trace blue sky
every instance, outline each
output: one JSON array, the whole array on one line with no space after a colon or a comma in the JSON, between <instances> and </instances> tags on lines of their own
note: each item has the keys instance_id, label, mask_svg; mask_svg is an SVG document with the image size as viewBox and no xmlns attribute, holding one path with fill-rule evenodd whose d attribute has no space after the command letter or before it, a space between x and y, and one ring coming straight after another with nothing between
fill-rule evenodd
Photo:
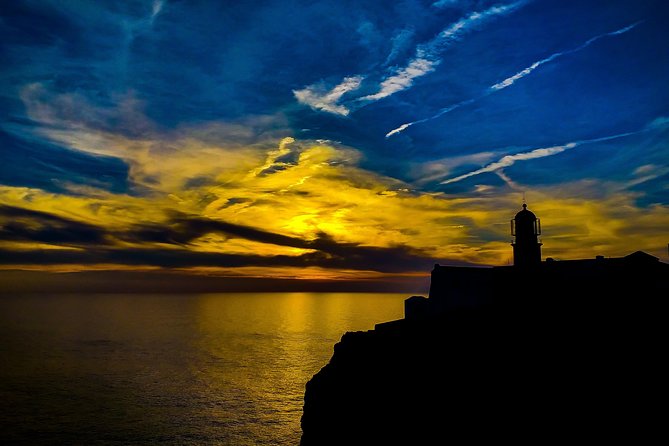
<instances>
[{"instance_id":1,"label":"blue sky","mask_svg":"<svg viewBox=\"0 0 669 446\"><path fill-rule=\"evenodd\" d=\"M0 8L0 106L3 110L0 132L2 204L103 226L143 224L139 214L120 221L98 215L90 200L114 202L119 209L141 199L159 209L151 222L170 224L174 212L232 222L306 240L327 236L341 243L387 248L401 246L420 251L423 257L492 265L504 260L501 250L487 243L506 241L501 230L491 230L512 214L523 192L539 214L562 216L579 200L593 205L572 218L619 222L583 251L584 240L598 231L569 232L581 223L554 220L556 255L622 254L630 245L623 235L631 231L623 223L652 216L656 222L638 222L639 246L657 254L664 252L666 229L656 223L666 220L669 201L669 5L661 1L470 0L408 1L44 1L5 2ZM242 171L261 177L318 168L308 164L315 147L327 147L325 182L310 186L317 174L303 174L289 189L302 189L300 197L322 197L322 189L344 184L361 191L402 198L392 212L434 199L413 214L419 227L436 223L429 210L442 207L448 221L467 221L467 234L439 239L394 235L391 221L377 222L371 209L355 210L362 218L346 217L329 226L321 221L337 211L328 200L305 200L279 223L267 224L243 217L254 206L269 216L272 208L260 209L288 188L235 182ZM241 209L228 216L206 207L212 194ZM365 225L382 235L347 238L346 225ZM5 243L48 241L21 238L5 230ZM164 203L169 195L180 197L181 209ZM226 184L236 184L235 196L221 195ZM72 212L76 200L89 211ZM220 243L209 247L216 252L229 252ZM487 209L495 216L475 218ZM310 224L298 226L308 215Z\"/></svg>"}]
</instances>

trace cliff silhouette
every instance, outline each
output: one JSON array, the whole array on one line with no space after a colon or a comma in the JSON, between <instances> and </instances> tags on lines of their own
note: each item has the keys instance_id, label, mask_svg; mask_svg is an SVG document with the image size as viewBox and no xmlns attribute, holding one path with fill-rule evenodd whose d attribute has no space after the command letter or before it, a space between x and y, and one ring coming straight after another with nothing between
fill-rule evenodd
<instances>
[{"instance_id":1,"label":"cliff silhouette","mask_svg":"<svg viewBox=\"0 0 669 446\"><path fill-rule=\"evenodd\" d=\"M330 360L306 385L301 445L342 445L479 443L483 441L509 441L532 444L559 441L641 441L655 437L661 424L656 406L663 401L666 366L662 354L666 339L664 300L669 294L669 265L639 250L625 257L562 261L541 261L538 218L524 208L514 219L514 266L486 268L434 266L429 297L413 296L405 301L405 319L378 324L373 331L345 333Z\"/></svg>"}]
</instances>

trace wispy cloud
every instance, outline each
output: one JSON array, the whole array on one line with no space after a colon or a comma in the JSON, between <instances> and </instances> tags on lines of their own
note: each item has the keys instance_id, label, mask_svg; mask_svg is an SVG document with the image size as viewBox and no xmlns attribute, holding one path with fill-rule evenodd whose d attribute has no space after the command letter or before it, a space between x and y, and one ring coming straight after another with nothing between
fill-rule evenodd
<instances>
[{"instance_id":1,"label":"wispy cloud","mask_svg":"<svg viewBox=\"0 0 669 446\"><path fill-rule=\"evenodd\" d=\"M529 0L523 0L505 5L496 5L482 11L472 12L445 28L430 40L417 46L414 56L404 66L396 68L392 73L381 80L378 85L378 91L349 101L354 105L340 104L340 100L345 93L358 89L363 79L371 77L371 75L346 77L337 85L330 90L318 84L308 86L303 89L292 91L299 102L309 106L315 110L323 111L344 116L348 115L352 110L408 89L413 86L415 80L435 70L436 66L441 63L441 56L444 50L460 39L468 32L487 20L494 17L510 13L525 4ZM405 35L399 34L400 41L409 38Z\"/></svg>"},{"instance_id":2,"label":"wispy cloud","mask_svg":"<svg viewBox=\"0 0 669 446\"><path fill-rule=\"evenodd\" d=\"M657 118L650 123L648 124L647 129L651 130L654 129L666 128L669 124L669 117L667 116L662 116Z\"/></svg>"},{"instance_id":3,"label":"wispy cloud","mask_svg":"<svg viewBox=\"0 0 669 446\"><path fill-rule=\"evenodd\" d=\"M412 38L413 38L414 32L412 29L403 29L392 38L392 47L390 52L385 60L384 65L390 64L402 51L406 50Z\"/></svg>"},{"instance_id":4,"label":"wispy cloud","mask_svg":"<svg viewBox=\"0 0 669 446\"><path fill-rule=\"evenodd\" d=\"M504 169L500 169L494 172L500 178L511 188L515 190L521 190L522 188L519 184L512 180L503 170ZM479 189L480 185L476 187Z\"/></svg>"},{"instance_id":5,"label":"wispy cloud","mask_svg":"<svg viewBox=\"0 0 669 446\"><path fill-rule=\"evenodd\" d=\"M382 81L380 85L380 90L376 93L359 98L360 101L375 101L389 96L393 94L411 87L415 78L423 76L433 71L440 61L435 59L420 57L416 57L407 66L400 69L393 75Z\"/></svg>"},{"instance_id":6,"label":"wispy cloud","mask_svg":"<svg viewBox=\"0 0 669 446\"><path fill-rule=\"evenodd\" d=\"M627 32L631 30L642 22L637 22L612 32L601 34L591 38L582 44L572 49L565 51L555 53L545 58L535 62L517 73L490 87L490 91L497 91L508 87L512 85L517 81L528 75L543 64L550 62L560 57L578 52L586 48L595 42L605 37L619 35Z\"/></svg>"},{"instance_id":7,"label":"wispy cloud","mask_svg":"<svg viewBox=\"0 0 669 446\"><path fill-rule=\"evenodd\" d=\"M462 0L439 0L433 3L432 2L432 6L438 8L446 8L460 6L462 2Z\"/></svg>"},{"instance_id":8,"label":"wispy cloud","mask_svg":"<svg viewBox=\"0 0 669 446\"><path fill-rule=\"evenodd\" d=\"M441 61L440 57L443 50L458 40L468 31L487 19L512 12L526 2L521 1L510 4L494 6L480 12L473 12L444 29L431 40L417 48L415 55L406 66L398 69L390 76L386 77L380 84L378 92L359 98L358 101L374 101L385 98L391 95L409 88L413 85L414 79L421 77L433 71Z\"/></svg>"},{"instance_id":9,"label":"wispy cloud","mask_svg":"<svg viewBox=\"0 0 669 446\"><path fill-rule=\"evenodd\" d=\"M357 90L360 86L364 76L350 76L345 78L337 85L329 90L320 85L312 85L300 90L294 90L293 93L298 102L307 105L315 110L325 111L343 116L349 115L350 111L345 105L338 104L343 95L351 91Z\"/></svg>"},{"instance_id":10,"label":"wispy cloud","mask_svg":"<svg viewBox=\"0 0 669 446\"><path fill-rule=\"evenodd\" d=\"M450 184L484 173L496 171L503 168L511 166L518 161L523 161L541 158L554 155L576 147L581 144L571 142L566 144L544 148L540 148L527 152L520 153L512 155L506 155L499 160L474 171L446 180L441 182L441 184Z\"/></svg>"},{"instance_id":11,"label":"wispy cloud","mask_svg":"<svg viewBox=\"0 0 669 446\"><path fill-rule=\"evenodd\" d=\"M485 173L496 172L504 168L509 167L520 161L525 161L552 156L577 147L581 145L606 141L616 139L641 133L647 130L643 129L638 131L622 133L599 138L577 141L555 146L535 149L525 152L505 156L500 159L481 168L453 178L443 181L439 184L449 184L461 181L468 178Z\"/></svg>"},{"instance_id":12,"label":"wispy cloud","mask_svg":"<svg viewBox=\"0 0 669 446\"><path fill-rule=\"evenodd\" d=\"M430 117L407 123L403 124L387 133L385 136L387 138L395 134L397 134L405 130L410 126L426 122L437 118L449 112L466 105L473 103L477 99L468 99L441 109L438 113Z\"/></svg>"},{"instance_id":13,"label":"wispy cloud","mask_svg":"<svg viewBox=\"0 0 669 446\"><path fill-rule=\"evenodd\" d=\"M163 8L164 4L165 3L161 0L154 0L152 4L152 9L150 19L152 23L154 19L155 19L155 17L159 15Z\"/></svg>"},{"instance_id":14,"label":"wispy cloud","mask_svg":"<svg viewBox=\"0 0 669 446\"><path fill-rule=\"evenodd\" d=\"M433 160L413 166L411 170L411 176L416 180L412 183L421 186L427 183L442 179L454 170L462 166L482 165L488 163L495 158L499 157L499 153L493 152L480 152L471 154L450 156L442 159Z\"/></svg>"},{"instance_id":15,"label":"wispy cloud","mask_svg":"<svg viewBox=\"0 0 669 446\"><path fill-rule=\"evenodd\" d=\"M589 39L577 47L568 50L555 53L545 58L535 62L529 66L509 77L491 86L482 94L478 97L462 101L458 103L443 108L437 113L427 118L405 123L390 131L386 134L386 138L400 133L411 126L429 121L438 118L447 113L461 107L472 103L488 95L506 88L512 85L519 80L527 76L542 65L553 61L563 56L578 52L588 47L597 41L605 37L620 35L629 31L637 26L642 22L637 22L618 30L598 35Z\"/></svg>"},{"instance_id":16,"label":"wispy cloud","mask_svg":"<svg viewBox=\"0 0 669 446\"><path fill-rule=\"evenodd\" d=\"M626 183L622 185L621 189L625 189L633 187L646 182L651 181L661 176L669 174L669 167L664 166L659 166L651 164L647 164L636 168L633 172L634 178Z\"/></svg>"}]
</instances>

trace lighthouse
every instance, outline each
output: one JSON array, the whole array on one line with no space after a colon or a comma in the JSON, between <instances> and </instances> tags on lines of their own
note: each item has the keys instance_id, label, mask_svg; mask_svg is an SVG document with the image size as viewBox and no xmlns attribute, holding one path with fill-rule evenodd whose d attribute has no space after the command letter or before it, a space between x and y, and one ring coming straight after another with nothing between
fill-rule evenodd
<instances>
[{"instance_id":1,"label":"lighthouse","mask_svg":"<svg viewBox=\"0 0 669 446\"><path fill-rule=\"evenodd\" d=\"M531 211L527 210L527 206L524 202L522 208L511 221L511 234L515 237L512 243L514 259L514 265L520 267L525 267L537 265L541 263L541 248L542 243L540 243L538 237L541 233L540 221Z\"/></svg>"}]
</instances>

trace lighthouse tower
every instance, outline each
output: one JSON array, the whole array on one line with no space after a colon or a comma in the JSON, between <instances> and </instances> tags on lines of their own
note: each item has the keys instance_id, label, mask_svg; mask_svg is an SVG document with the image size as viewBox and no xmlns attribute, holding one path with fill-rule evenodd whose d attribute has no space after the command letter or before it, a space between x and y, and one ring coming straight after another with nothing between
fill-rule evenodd
<instances>
[{"instance_id":1,"label":"lighthouse tower","mask_svg":"<svg viewBox=\"0 0 669 446\"><path fill-rule=\"evenodd\" d=\"M540 221L531 211L527 210L527 204L522 204L523 209L511 220L511 233L515 238L512 243L515 266L524 267L539 265L541 262L541 248L542 243L540 243L538 237L541 233Z\"/></svg>"}]
</instances>

